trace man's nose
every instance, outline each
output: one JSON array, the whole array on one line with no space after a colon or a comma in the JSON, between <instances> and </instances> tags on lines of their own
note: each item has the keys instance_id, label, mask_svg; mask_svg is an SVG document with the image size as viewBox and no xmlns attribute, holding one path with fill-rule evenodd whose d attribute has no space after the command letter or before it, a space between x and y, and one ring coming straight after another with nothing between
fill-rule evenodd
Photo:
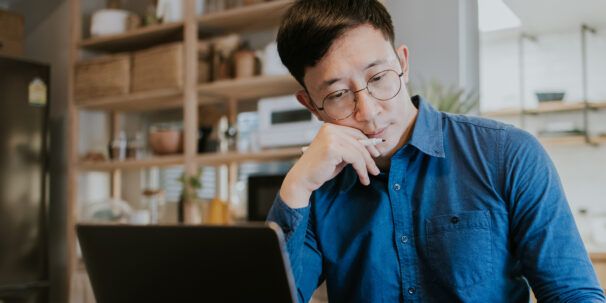
<instances>
[{"instance_id":1,"label":"man's nose","mask_svg":"<svg viewBox=\"0 0 606 303\"><path fill-rule=\"evenodd\" d=\"M354 115L355 120L362 122L372 121L379 112L380 110L378 103L370 94L367 88L355 93L356 103L356 111Z\"/></svg>"}]
</instances>

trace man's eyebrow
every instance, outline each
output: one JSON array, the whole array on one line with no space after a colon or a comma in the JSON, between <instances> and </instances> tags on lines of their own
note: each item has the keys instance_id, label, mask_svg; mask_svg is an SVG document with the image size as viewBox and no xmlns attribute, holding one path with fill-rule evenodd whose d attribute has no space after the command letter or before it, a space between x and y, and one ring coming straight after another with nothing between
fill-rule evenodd
<instances>
[{"instance_id":1,"label":"man's eyebrow","mask_svg":"<svg viewBox=\"0 0 606 303\"><path fill-rule=\"evenodd\" d=\"M374 66L383 64L387 62L387 60L383 59L379 59L377 60L376 60L372 62L368 65L365 67L364 71Z\"/></svg>"},{"instance_id":2,"label":"man's eyebrow","mask_svg":"<svg viewBox=\"0 0 606 303\"><path fill-rule=\"evenodd\" d=\"M342 79L340 78L335 78L324 81L320 86L319 89L322 90L328 87L336 82L337 82ZM379 59L372 62L365 67L364 70L365 71L374 66L386 63L387 61L384 59Z\"/></svg>"}]
</instances>

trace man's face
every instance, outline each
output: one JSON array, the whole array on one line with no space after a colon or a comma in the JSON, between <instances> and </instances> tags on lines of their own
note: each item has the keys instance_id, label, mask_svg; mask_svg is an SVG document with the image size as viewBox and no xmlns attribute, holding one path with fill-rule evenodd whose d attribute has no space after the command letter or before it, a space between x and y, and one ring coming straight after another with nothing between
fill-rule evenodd
<instances>
[{"instance_id":1,"label":"man's face","mask_svg":"<svg viewBox=\"0 0 606 303\"><path fill-rule=\"evenodd\" d=\"M380 31L369 25L362 25L348 31L333 43L326 55L313 67L306 67L304 81L307 91L303 90L297 93L298 100L317 116L322 121L358 129L371 138L382 138L386 141L376 146L383 157L389 157L400 147L404 144L404 134L408 133L417 112L411 101L405 84L408 80L408 49L402 45L395 52L391 44ZM322 102L328 94L339 90L348 89L354 92L365 88L369 79L374 75L386 70L392 70L403 74L399 79L401 83L401 88L398 94L390 100L381 101L368 94L368 90L363 90L355 94L357 103L355 112L345 119L339 120L334 119L327 115L326 111L318 110L322 106Z\"/></svg>"}]
</instances>

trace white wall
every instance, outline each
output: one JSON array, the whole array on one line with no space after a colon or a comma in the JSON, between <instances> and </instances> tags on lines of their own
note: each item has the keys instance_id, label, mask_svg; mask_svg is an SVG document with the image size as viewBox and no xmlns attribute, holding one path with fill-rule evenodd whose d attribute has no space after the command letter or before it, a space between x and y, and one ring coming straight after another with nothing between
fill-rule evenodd
<instances>
[{"instance_id":1,"label":"white wall","mask_svg":"<svg viewBox=\"0 0 606 303\"><path fill-rule=\"evenodd\" d=\"M387 2L386 6L391 15L394 24L396 39L396 45L405 44L409 49L409 61L411 72L411 82L417 83L434 79L446 85L452 85L476 91L479 86L479 37L477 21L477 0L457 0L453 1L429 0L392 0Z\"/></svg>"},{"instance_id":2,"label":"white wall","mask_svg":"<svg viewBox=\"0 0 606 303\"><path fill-rule=\"evenodd\" d=\"M581 37L580 29L574 28L565 31L538 35L536 42L525 41L524 46L524 59L525 91L524 99L526 107L533 107L537 105L535 91L557 89L566 91L565 101L582 101ZM516 34L497 36L499 34L484 34L481 43L480 67L482 110L489 110L520 105L519 84L519 68L518 43ZM588 79L588 94L590 101L606 101L606 33L606 27L597 29L596 35L588 35L587 44Z\"/></svg>"},{"instance_id":3,"label":"white wall","mask_svg":"<svg viewBox=\"0 0 606 303\"><path fill-rule=\"evenodd\" d=\"M574 28L568 30L538 35L536 42L525 42L525 84L524 107L536 107L538 103L534 94L538 90L555 89L564 90L566 94L564 102L575 102L582 101L581 39L580 29ZM595 146L579 144L577 145L547 145L546 149L552 158L559 172L571 207L579 219L578 208L587 208L595 213L601 212L606 213L606 144ZM481 41L481 107L484 111L521 105L519 90L518 45L517 34L485 34ZM588 95L590 101L606 101L606 34L606 28L598 28L597 34L588 36L587 46L588 56ZM562 121L570 121L578 127L582 127L582 112L546 114L538 116L527 116L526 128L533 133L551 123ZM590 113L589 128L592 135L606 133L606 109ZM581 231L585 233L588 226L583 220L578 220ZM589 241L585 241L590 249L594 249ZM517 122L515 116L507 122Z\"/></svg>"}]
</instances>

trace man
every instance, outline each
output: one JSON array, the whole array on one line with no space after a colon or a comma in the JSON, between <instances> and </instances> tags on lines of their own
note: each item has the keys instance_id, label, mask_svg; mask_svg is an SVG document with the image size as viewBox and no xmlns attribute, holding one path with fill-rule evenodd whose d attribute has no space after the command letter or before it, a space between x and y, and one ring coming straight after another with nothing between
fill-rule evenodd
<instances>
[{"instance_id":1,"label":"man","mask_svg":"<svg viewBox=\"0 0 606 303\"><path fill-rule=\"evenodd\" d=\"M374 0L299 0L287 13L278 33L278 48L282 61L304 88L296 94L297 100L325 123L307 150L287 174L268 218L278 223L284 230L300 302L307 302L319 284L326 280L329 302L529 302L529 285L541 302L606 302L577 230L554 166L537 140L522 130L490 120L438 112L420 96L410 97L405 86L409 78L408 51L404 45L394 48L394 33L390 16L382 5ZM375 146L364 146L359 140L379 137L385 141Z\"/></svg>"}]
</instances>

